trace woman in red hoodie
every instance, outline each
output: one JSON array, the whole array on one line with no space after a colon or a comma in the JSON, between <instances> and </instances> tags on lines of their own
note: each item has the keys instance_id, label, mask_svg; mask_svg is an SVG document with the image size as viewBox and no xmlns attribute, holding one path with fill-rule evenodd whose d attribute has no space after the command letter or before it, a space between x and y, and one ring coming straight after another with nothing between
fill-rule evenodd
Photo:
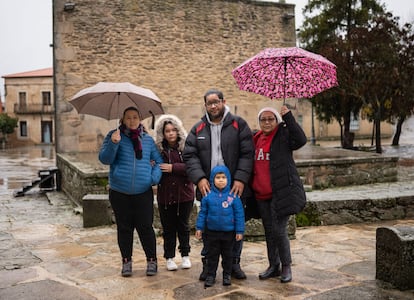
<instances>
[{"instance_id":1,"label":"woman in red hoodie","mask_svg":"<svg viewBox=\"0 0 414 300\"><path fill-rule=\"evenodd\" d=\"M269 266L265 271L259 274L260 280L280 276L283 283L292 281L290 243L288 236L287 227L290 215L295 214L304 209L306 198L302 183L297 171L292 152L306 144L307 139L302 129L296 122L291 112L286 106L282 106L280 115L274 108L268 107L262 109L258 114L260 129L254 136L255 148L255 155L252 185L265 232L267 251Z\"/></svg>"}]
</instances>

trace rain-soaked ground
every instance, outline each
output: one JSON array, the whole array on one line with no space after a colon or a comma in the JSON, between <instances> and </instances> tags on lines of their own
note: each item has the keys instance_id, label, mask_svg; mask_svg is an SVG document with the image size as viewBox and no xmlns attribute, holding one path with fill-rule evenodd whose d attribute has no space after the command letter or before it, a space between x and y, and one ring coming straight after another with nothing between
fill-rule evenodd
<instances>
[{"instance_id":1,"label":"rain-soaked ground","mask_svg":"<svg viewBox=\"0 0 414 300\"><path fill-rule=\"evenodd\" d=\"M17 189L30 182L38 176L38 171L44 169L55 166L55 151L53 146L49 145L43 145L45 146L25 147L4 150L0 150L0 195L10 193L11 190Z\"/></svg>"},{"instance_id":2,"label":"rain-soaked ground","mask_svg":"<svg viewBox=\"0 0 414 300\"><path fill-rule=\"evenodd\" d=\"M106 226L86 229L82 227L82 216L74 213L72 204L61 192L42 193L36 188L23 197L14 198L11 193L36 177L38 171L55 165L53 148L45 146L0 151L0 299L117 299L121 300L132 299L318 299L414 299L414 291L400 291L386 283L375 279L375 229L381 226L414 225L414 220L401 220L378 223L297 228L296 239L291 241L293 264L293 282L283 285L277 278L261 281L257 275L267 267L265 242L245 242L241 264L247 275L247 280L233 280L231 286L225 288L221 283L221 267L218 273L216 286L205 290L198 278L201 268L200 256L201 244L191 237L192 250L190 254L193 264L190 270L167 271L162 256L162 239L158 238L159 273L153 277L145 276L145 260L139 241L135 239L132 278L120 277L120 259L116 239L116 226ZM413 147L406 147L398 154L414 159L410 153Z\"/></svg>"}]
</instances>

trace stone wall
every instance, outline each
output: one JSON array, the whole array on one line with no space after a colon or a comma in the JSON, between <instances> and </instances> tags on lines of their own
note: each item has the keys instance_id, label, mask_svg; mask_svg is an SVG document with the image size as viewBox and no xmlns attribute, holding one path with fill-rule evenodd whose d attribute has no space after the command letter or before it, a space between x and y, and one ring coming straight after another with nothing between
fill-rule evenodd
<instances>
[{"instance_id":1,"label":"stone wall","mask_svg":"<svg viewBox=\"0 0 414 300\"><path fill-rule=\"evenodd\" d=\"M110 122L90 116L79 116L67 101L79 90L101 81L130 82L153 90L163 102L163 107L182 105L198 105L199 109L188 111L179 117L195 116L199 117L204 92L212 86L222 89L227 99L237 99L237 104L247 104L268 99L249 93L239 91L231 74L231 70L248 58L266 47L287 47L296 45L294 19L283 21L283 14L294 14L294 5L260 1L204 0L110 0L77 0L73 11L64 11L65 0L54 0L54 41L55 96L58 119L56 129L57 152L95 151L97 143L108 130L116 125L116 121Z\"/></svg>"},{"instance_id":2,"label":"stone wall","mask_svg":"<svg viewBox=\"0 0 414 300\"><path fill-rule=\"evenodd\" d=\"M398 157L392 157L376 156L378 157L349 158L301 161L297 161L296 163L299 174L305 179L304 183L311 186L314 189L322 189L353 185L360 185L385 182L393 182L398 180L398 171L397 169Z\"/></svg>"},{"instance_id":3,"label":"stone wall","mask_svg":"<svg viewBox=\"0 0 414 300\"><path fill-rule=\"evenodd\" d=\"M358 197L352 198L352 196L340 200L336 199L331 201L321 201L314 199L309 199L305 208L297 217L299 225L304 226L335 225L358 223L367 223L392 220L407 219L412 219L414 216L414 196L410 195L406 196L400 196L390 197L386 199L371 199Z\"/></svg>"},{"instance_id":4,"label":"stone wall","mask_svg":"<svg viewBox=\"0 0 414 300\"><path fill-rule=\"evenodd\" d=\"M62 180L61 183L61 190L75 203L80 206L82 206L82 198L88 194L103 194L107 193L108 175L108 169L103 166L96 168L90 163L97 160L97 154L87 153L89 154L83 153L83 160L80 160L78 156L74 155L61 153L62 154L56 153L56 164L61 173Z\"/></svg>"},{"instance_id":5,"label":"stone wall","mask_svg":"<svg viewBox=\"0 0 414 300\"><path fill-rule=\"evenodd\" d=\"M400 290L405 290L414 289L414 227L404 226L398 226L394 227L381 227L376 229L376 278L392 284Z\"/></svg>"}]
</instances>

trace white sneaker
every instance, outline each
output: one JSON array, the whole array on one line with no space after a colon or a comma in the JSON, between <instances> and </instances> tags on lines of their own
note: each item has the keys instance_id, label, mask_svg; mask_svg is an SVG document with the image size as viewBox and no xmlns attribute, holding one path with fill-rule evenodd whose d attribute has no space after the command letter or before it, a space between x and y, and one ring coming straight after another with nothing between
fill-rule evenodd
<instances>
[{"instance_id":1,"label":"white sneaker","mask_svg":"<svg viewBox=\"0 0 414 300\"><path fill-rule=\"evenodd\" d=\"M191 262L189 256L183 256L182 259L182 263L181 267L184 269L188 269L191 268Z\"/></svg>"},{"instance_id":2,"label":"white sneaker","mask_svg":"<svg viewBox=\"0 0 414 300\"><path fill-rule=\"evenodd\" d=\"M178 268L176 264L172 258L168 258L170 259L167 259L167 270L172 271L177 270L177 268Z\"/></svg>"}]
</instances>

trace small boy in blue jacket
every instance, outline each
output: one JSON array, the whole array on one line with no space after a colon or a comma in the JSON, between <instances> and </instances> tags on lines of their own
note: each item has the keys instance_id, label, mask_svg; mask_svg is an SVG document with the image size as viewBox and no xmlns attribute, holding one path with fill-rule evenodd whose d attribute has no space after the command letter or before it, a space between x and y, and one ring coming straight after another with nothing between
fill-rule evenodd
<instances>
[{"instance_id":1,"label":"small boy in blue jacket","mask_svg":"<svg viewBox=\"0 0 414 300\"><path fill-rule=\"evenodd\" d=\"M208 244L207 263L208 273L203 287L210 287L214 285L220 254L222 259L223 275L223 286L231 285L231 280L232 262L233 256L232 251L234 242L242 239L244 234L245 226L244 210L239 196L230 194L231 184L231 177L229 169L225 166L215 166L211 172L210 179L211 192L201 199L201 209L198 216L196 224L196 238L200 239L203 238L205 244Z\"/></svg>"}]
</instances>

